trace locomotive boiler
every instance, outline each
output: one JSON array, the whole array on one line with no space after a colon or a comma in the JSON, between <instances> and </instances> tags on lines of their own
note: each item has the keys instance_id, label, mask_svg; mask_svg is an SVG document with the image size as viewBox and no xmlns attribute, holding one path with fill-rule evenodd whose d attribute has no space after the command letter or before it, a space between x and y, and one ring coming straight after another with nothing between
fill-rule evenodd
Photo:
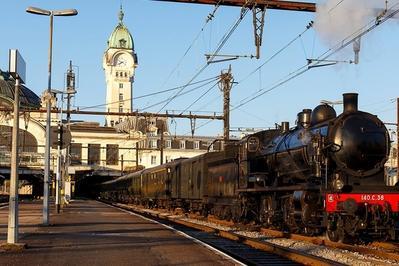
<instances>
[{"instance_id":1,"label":"locomotive boiler","mask_svg":"<svg viewBox=\"0 0 399 266\"><path fill-rule=\"evenodd\" d=\"M279 128L257 132L225 147L225 151L208 153L188 159L183 159L128 175L101 185L99 190L102 198L146 205L148 207L181 208L187 211L200 212L205 215L211 214L221 218L247 222L254 221L268 227L278 228L287 231L314 235L325 233L330 240L339 241L382 238L397 239L399 204L399 184L392 186L386 186L384 180L384 164L388 157L390 145L389 134L382 121L372 114L358 110L358 95L354 93L343 94L344 112L338 116L333 108L327 105L319 105L313 110L305 109L298 114L295 126L290 128L288 122L283 122Z\"/></svg>"}]
</instances>

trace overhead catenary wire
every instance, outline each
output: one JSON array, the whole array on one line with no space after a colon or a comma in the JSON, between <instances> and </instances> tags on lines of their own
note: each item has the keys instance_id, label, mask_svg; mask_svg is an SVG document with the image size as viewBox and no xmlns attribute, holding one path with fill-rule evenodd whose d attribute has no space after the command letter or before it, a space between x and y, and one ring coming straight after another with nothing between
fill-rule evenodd
<instances>
[{"instance_id":1,"label":"overhead catenary wire","mask_svg":"<svg viewBox=\"0 0 399 266\"><path fill-rule=\"evenodd\" d=\"M177 96L175 97L180 97L194 91L199 89L212 83L217 79L212 79L214 80L211 80L206 83L199 86L193 88L185 92L184 92ZM167 99L150 105L140 109L141 111L146 110L159 105L164 103L168 101L170 99Z\"/></svg>"},{"instance_id":2,"label":"overhead catenary wire","mask_svg":"<svg viewBox=\"0 0 399 266\"><path fill-rule=\"evenodd\" d=\"M249 10L247 6L251 1L247 1L247 2L241 9L239 18L236 21L230 29L222 38L219 42L218 46L215 51L215 52L211 54L209 58L207 63L200 68L189 81L188 83L190 83L194 80L209 66L208 62L212 61L219 52L224 46L235 30L244 18L246 14L247 14ZM183 87L175 94L167 99L166 103L162 106L158 112L159 113L160 112L183 91L186 87Z\"/></svg>"},{"instance_id":3,"label":"overhead catenary wire","mask_svg":"<svg viewBox=\"0 0 399 266\"><path fill-rule=\"evenodd\" d=\"M203 31L204 31L207 24L214 18L217 11L220 6L220 5L223 0L219 0L219 1L215 6L212 12L208 14L207 18L203 26L189 46L184 53L182 57L177 64L169 74L166 80L161 87L163 88L165 85L180 66L184 59L195 44ZM133 100L142 98L152 96L159 94L164 93L175 90L188 87L188 86L200 83L202 81L196 82L191 82L195 79L192 79L191 81L183 86L179 86L171 89L164 90L157 92L137 97L121 100L123 101L117 101L104 104L94 105L96 106L83 107L79 110L90 109L99 107L103 107L109 104L118 103Z\"/></svg>"},{"instance_id":4,"label":"overhead catenary wire","mask_svg":"<svg viewBox=\"0 0 399 266\"><path fill-rule=\"evenodd\" d=\"M190 51L194 46L210 21L214 18L216 13L219 8L221 3L224 0L219 0L219 1L215 6L212 12L208 14L207 18L204 24L193 40L189 46L185 51L182 57L181 57L176 65L169 74L165 81L162 85L161 87L162 89L181 65L183 61Z\"/></svg>"},{"instance_id":5,"label":"overhead catenary wire","mask_svg":"<svg viewBox=\"0 0 399 266\"><path fill-rule=\"evenodd\" d=\"M151 93L140 96L125 99L117 101L100 104L91 106L79 107L79 110L91 109L101 107L103 107L110 104L119 103L128 101L140 99L161 94L172 91L177 90L183 87L183 85L181 85L176 87L164 90ZM185 86L190 86L199 84L207 81L211 81L211 82L219 78L219 76L214 76L216 77L213 77L205 79L199 81L184 85ZM207 85L208 83L204 84ZM198 87L199 88L202 86Z\"/></svg>"},{"instance_id":6,"label":"overhead catenary wire","mask_svg":"<svg viewBox=\"0 0 399 266\"><path fill-rule=\"evenodd\" d=\"M319 65L322 61L327 59L334 54L338 52L346 47L357 39L365 35L386 21L394 16L399 13L399 8L389 13L387 12L385 16L378 19L378 21L373 20L368 23L363 27L353 33L341 41L332 48L329 49L323 53L318 57L316 61L312 62L300 67L294 71L285 76L285 78L281 79L274 85L268 88L264 88L261 90L256 92L254 96L250 97L251 96L247 97L240 101L240 103L233 108L232 111L242 106L247 104L252 101L269 92L281 86L295 78L305 73L310 70L314 66ZM214 121L210 120L196 127L195 130L196 130ZM399 5L399 2L390 7L390 10ZM256 69L253 73L254 73L258 70Z\"/></svg>"},{"instance_id":7,"label":"overhead catenary wire","mask_svg":"<svg viewBox=\"0 0 399 266\"><path fill-rule=\"evenodd\" d=\"M248 74L245 77L239 81L237 82L240 84L242 83L255 73L262 68L272 60L278 55L288 48L290 46L296 41L301 38L303 34L307 32L313 25L313 21L311 21L301 33L296 36L272 55L263 63Z\"/></svg>"},{"instance_id":8,"label":"overhead catenary wire","mask_svg":"<svg viewBox=\"0 0 399 266\"><path fill-rule=\"evenodd\" d=\"M180 113L182 114L188 110L190 108L196 103L200 100L206 95L213 89L216 87L219 82L220 81L218 81L202 94L187 107Z\"/></svg>"},{"instance_id":9,"label":"overhead catenary wire","mask_svg":"<svg viewBox=\"0 0 399 266\"><path fill-rule=\"evenodd\" d=\"M311 62L306 65L302 66L296 70L287 75L286 77L279 81L274 85L269 88L265 88L255 93L255 96L249 97L244 98L236 108L240 107L273 90L277 88L291 80L303 74L309 70L313 67L320 65L320 63L324 61L334 54L343 49L356 40L361 37L365 35L386 21L394 16L399 13L399 9L390 13L384 17L380 19L377 24L374 19L363 27L351 34L332 48L321 54L315 61ZM392 6L391 9L394 7L399 5L399 3Z\"/></svg>"},{"instance_id":10,"label":"overhead catenary wire","mask_svg":"<svg viewBox=\"0 0 399 266\"><path fill-rule=\"evenodd\" d=\"M336 9L338 6L342 4L345 0L338 0L337 4L332 7L328 12L329 13Z\"/></svg>"}]
</instances>

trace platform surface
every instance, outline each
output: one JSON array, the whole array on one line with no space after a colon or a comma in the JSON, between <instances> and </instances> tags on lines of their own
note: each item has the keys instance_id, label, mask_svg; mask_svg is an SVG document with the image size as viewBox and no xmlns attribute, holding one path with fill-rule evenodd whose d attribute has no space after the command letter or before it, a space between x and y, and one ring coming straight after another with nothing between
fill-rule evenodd
<instances>
[{"instance_id":1,"label":"platform surface","mask_svg":"<svg viewBox=\"0 0 399 266\"><path fill-rule=\"evenodd\" d=\"M120 210L95 201L85 200L75 200L59 214L51 213L50 220L51 226L45 227L40 226L42 219L42 206L40 201L30 202L24 202L20 204L20 242L27 243L28 249L18 252L0 252L0 265L120 265L234 265L231 260L160 225ZM7 226L8 208L0 208L0 243L5 243L7 238Z\"/></svg>"}]
</instances>

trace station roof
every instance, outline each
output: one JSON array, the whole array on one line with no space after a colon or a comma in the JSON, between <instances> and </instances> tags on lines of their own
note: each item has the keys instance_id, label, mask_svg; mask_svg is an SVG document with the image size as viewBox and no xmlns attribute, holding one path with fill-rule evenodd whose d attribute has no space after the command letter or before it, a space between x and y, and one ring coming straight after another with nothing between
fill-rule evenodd
<instances>
[{"instance_id":1,"label":"station roof","mask_svg":"<svg viewBox=\"0 0 399 266\"><path fill-rule=\"evenodd\" d=\"M14 101L15 87L15 80L8 72L4 72L0 70L0 105L12 105ZM19 91L20 103L21 108L31 108L36 109L40 108L41 104L41 100L39 96L38 96L28 88L22 84Z\"/></svg>"}]
</instances>

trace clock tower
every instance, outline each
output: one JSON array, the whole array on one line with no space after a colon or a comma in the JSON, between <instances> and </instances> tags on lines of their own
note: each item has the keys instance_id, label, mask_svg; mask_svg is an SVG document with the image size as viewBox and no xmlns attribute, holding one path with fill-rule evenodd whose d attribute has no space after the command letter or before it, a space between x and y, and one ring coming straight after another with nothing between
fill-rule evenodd
<instances>
[{"instance_id":1,"label":"clock tower","mask_svg":"<svg viewBox=\"0 0 399 266\"><path fill-rule=\"evenodd\" d=\"M137 55L134 50L134 44L133 39L129 31L123 22L124 13L123 13L122 6L119 13L119 22L118 24L110 36L107 43L107 48L103 57L103 67L105 74L107 90L106 91L106 112L131 112L133 109L133 86L135 70L138 65ZM122 121L124 117L121 115L106 115L106 126L114 126Z\"/></svg>"}]
</instances>

